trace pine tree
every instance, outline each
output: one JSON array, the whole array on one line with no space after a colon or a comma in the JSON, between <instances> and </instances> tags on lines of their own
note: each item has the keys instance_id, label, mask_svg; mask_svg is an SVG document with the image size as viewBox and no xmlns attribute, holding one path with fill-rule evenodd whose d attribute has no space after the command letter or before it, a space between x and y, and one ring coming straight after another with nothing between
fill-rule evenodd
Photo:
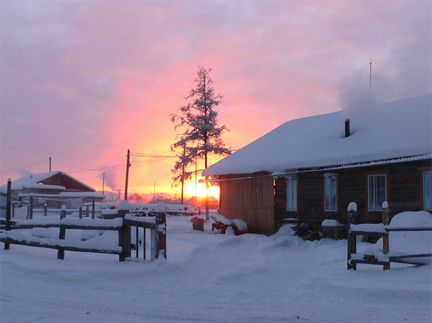
<instances>
[{"instance_id":1,"label":"pine tree","mask_svg":"<svg viewBox=\"0 0 432 323\"><path fill-rule=\"evenodd\" d=\"M208 158L209 154L224 155L230 154L231 150L225 146L225 144L221 137L222 133L227 129L225 125L219 126L217 120L218 113L215 109L221 102L222 96L214 93L213 82L210 76L211 69L207 69L203 67L199 67L195 81L195 87L191 89L189 95L185 98L187 102L184 106L180 107L180 114L171 114L171 121L176 123L175 129L181 127L184 131L179 140L171 146L173 150L177 150L181 149L184 153L179 158L174 166L173 173L178 174L175 178L184 180L190 177L192 173L185 172L186 167L193 163L196 158L204 158L204 167L208 168ZM208 196L206 199L206 215L208 219ZM206 179L206 189L209 187Z\"/></svg>"}]
</instances>

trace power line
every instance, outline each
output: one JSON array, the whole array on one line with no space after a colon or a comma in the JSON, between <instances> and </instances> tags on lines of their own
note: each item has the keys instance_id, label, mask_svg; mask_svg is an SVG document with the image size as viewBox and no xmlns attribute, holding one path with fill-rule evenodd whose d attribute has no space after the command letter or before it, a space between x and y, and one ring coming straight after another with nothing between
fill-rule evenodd
<instances>
[{"instance_id":1,"label":"power line","mask_svg":"<svg viewBox=\"0 0 432 323\"><path fill-rule=\"evenodd\" d=\"M178 156L172 155L165 155L151 154L139 153L130 154L133 156L133 157L144 158L178 158Z\"/></svg>"}]
</instances>

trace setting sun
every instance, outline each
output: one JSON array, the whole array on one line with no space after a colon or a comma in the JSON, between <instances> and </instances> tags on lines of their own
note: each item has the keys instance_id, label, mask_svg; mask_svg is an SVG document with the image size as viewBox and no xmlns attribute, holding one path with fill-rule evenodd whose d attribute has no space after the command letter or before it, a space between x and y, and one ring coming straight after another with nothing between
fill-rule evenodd
<instances>
[{"instance_id":1,"label":"setting sun","mask_svg":"<svg viewBox=\"0 0 432 323\"><path fill-rule=\"evenodd\" d=\"M206 194L205 183L198 183L196 187L194 183L189 183L185 185L185 194L188 196L195 196L195 195L200 199L206 198ZM208 193L209 197L213 197L217 199L219 199L219 186L211 185L213 186L209 186Z\"/></svg>"}]
</instances>

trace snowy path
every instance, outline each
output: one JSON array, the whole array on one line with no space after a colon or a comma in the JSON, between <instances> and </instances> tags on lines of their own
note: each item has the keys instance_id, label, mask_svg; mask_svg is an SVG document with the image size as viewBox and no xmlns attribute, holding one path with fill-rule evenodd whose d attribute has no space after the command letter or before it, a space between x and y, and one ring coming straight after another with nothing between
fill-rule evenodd
<instances>
[{"instance_id":1,"label":"snowy path","mask_svg":"<svg viewBox=\"0 0 432 323\"><path fill-rule=\"evenodd\" d=\"M65 261L56 260L56 251L13 245L10 251L0 251L1 261L1 322L231 322L431 322L432 276L431 266L416 268L397 268L384 272L378 267L359 266L359 272L348 272L345 268L346 241L334 241L304 242L292 236L288 227L272 237L248 235L238 237L197 232L192 232L189 218L169 217L168 222L168 262L140 263L136 262L118 263L116 256L93 254L67 253Z\"/></svg>"}]
</instances>

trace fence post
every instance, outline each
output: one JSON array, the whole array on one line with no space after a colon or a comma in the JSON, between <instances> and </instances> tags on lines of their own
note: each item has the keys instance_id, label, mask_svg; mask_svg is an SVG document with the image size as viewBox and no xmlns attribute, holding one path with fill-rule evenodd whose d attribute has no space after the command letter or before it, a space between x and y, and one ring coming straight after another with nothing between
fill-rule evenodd
<instances>
[{"instance_id":1,"label":"fence post","mask_svg":"<svg viewBox=\"0 0 432 323\"><path fill-rule=\"evenodd\" d=\"M32 219L33 219L33 206L34 202L33 202L34 200L32 195L30 198L29 214L29 218Z\"/></svg>"},{"instance_id":2,"label":"fence post","mask_svg":"<svg viewBox=\"0 0 432 323\"><path fill-rule=\"evenodd\" d=\"M145 261L146 257L146 229L144 226L143 231L143 258Z\"/></svg>"},{"instance_id":3,"label":"fence post","mask_svg":"<svg viewBox=\"0 0 432 323\"><path fill-rule=\"evenodd\" d=\"M384 226L388 226L389 222L389 206L387 201L382 202L382 222ZM383 253L384 255L388 255L389 251L389 233L387 230L387 232L383 237ZM390 268L390 261L384 265L383 266L383 270L389 270Z\"/></svg>"},{"instance_id":4,"label":"fence post","mask_svg":"<svg viewBox=\"0 0 432 323\"><path fill-rule=\"evenodd\" d=\"M124 222L122 226L122 227L119 228L119 245L122 249L122 250L119 256L119 261L125 261L126 257L131 257L131 249L130 245L131 241L130 237L131 231L131 227Z\"/></svg>"},{"instance_id":5,"label":"fence post","mask_svg":"<svg viewBox=\"0 0 432 323\"><path fill-rule=\"evenodd\" d=\"M151 230L151 260L157 259L159 254L158 244L157 239L157 224L155 224L153 228Z\"/></svg>"},{"instance_id":6,"label":"fence post","mask_svg":"<svg viewBox=\"0 0 432 323\"><path fill-rule=\"evenodd\" d=\"M11 229L11 225L10 221L11 217L11 180L10 178L8 180L7 187L6 214L5 223L5 227L7 234ZM9 250L10 248L10 244L11 243L7 242L8 238L7 236L6 242L4 244L4 248L5 250Z\"/></svg>"},{"instance_id":7,"label":"fence post","mask_svg":"<svg viewBox=\"0 0 432 323\"><path fill-rule=\"evenodd\" d=\"M47 203L44 203L44 216L47 216Z\"/></svg>"},{"instance_id":8,"label":"fence post","mask_svg":"<svg viewBox=\"0 0 432 323\"><path fill-rule=\"evenodd\" d=\"M139 258L139 228L140 227L136 226L136 240L135 242L136 246L135 244L136 250L136 258Z\"/></svg>"},{"instance_id":9,"label":"fence post","mask_svg":"<svg viewBox=\"0 0 432 323\"><path fill-rule=\"evenodd\" d=\"M162 253L165 259L167 259L167 251L166 230L166 213L157 213L156 216L156 225L158 237L158 254L159 256L159 251L162 250Z\"/></svg>"},{"instance_id":10,"label":"fence post","mask_svg":"<svg viewBox=\"0 0 432 323\"><path fill-rule=\"evenodd\" d=\"M82 210L82 206L80 206L79 209L79 219L82 219L82 214L83 214Z\"/></svg>"},{"instance_id":11,"label":"fence post","mask_svg":"<svg viewBox=\"0 0 432 323\"><path fill-rule=\"evenodd\" d=\"M86 217L89 217L89 205L86 205Z\"/></svg>"},{"instance_id":12,"label":"fence post","mask_svg":"<svg viewBox=\"0 0 432 323\"><path fill-rule=\"evenodd\" d=\"M64 240L65 238L66 228L60 222L59 229L59 240ZM64 260L64 248L60 247L58 248L57 257L59 259Z\"/></svg>"},{"instance_id":13,"label":"fence post","mask_svg":"<svg viewBox=\"0 0 432 323\"><path fill-rule=\"evenodd\" d=\"M351 262L351 257L352 253L356 253L356 234L351 232L351 225L353 221L356 216L357 210L357 206L355 202L350 202L347 209L348 216L347 217L347 227L348 231L347 240L347 270L351 269L356 270L356 264Z\"/></svg>"},{"instance_id":14,"label":"fence post","mask_svg":"<svg viewBox=\"0 0 432 323\"><path fill-rule=\"evenodd\" d=\"M60 215L60 219L62 219L66 217L66 206L64 205L61 206Z\"/></svg>"},{"instance_id":15,"label":"fence post","mask_svg":"<svg viewBox=\"0 0 432 323\"><path fill-rule=\"evenodd\" d=\"M92 202L92 219L96 218L95 217L95 200L93 197Z\"/></svg>"},{"instance_id":16,"label":"fence post","mask_svg":"<svg viewBox=\"0 0 432 323\"><path fill-rule=\"evenodd\" d=\"M126 257L131 257L131 226L127 224L125 220L125 216L129 211L129 204L125 201L126 202L122 202L119 206L118 213L119 217L123 218L123 225L120 227L119 232L119 245L122 249L122 250L119 256L119 260L120 262L125 261Z\"/></svg>"}]
</instances>

